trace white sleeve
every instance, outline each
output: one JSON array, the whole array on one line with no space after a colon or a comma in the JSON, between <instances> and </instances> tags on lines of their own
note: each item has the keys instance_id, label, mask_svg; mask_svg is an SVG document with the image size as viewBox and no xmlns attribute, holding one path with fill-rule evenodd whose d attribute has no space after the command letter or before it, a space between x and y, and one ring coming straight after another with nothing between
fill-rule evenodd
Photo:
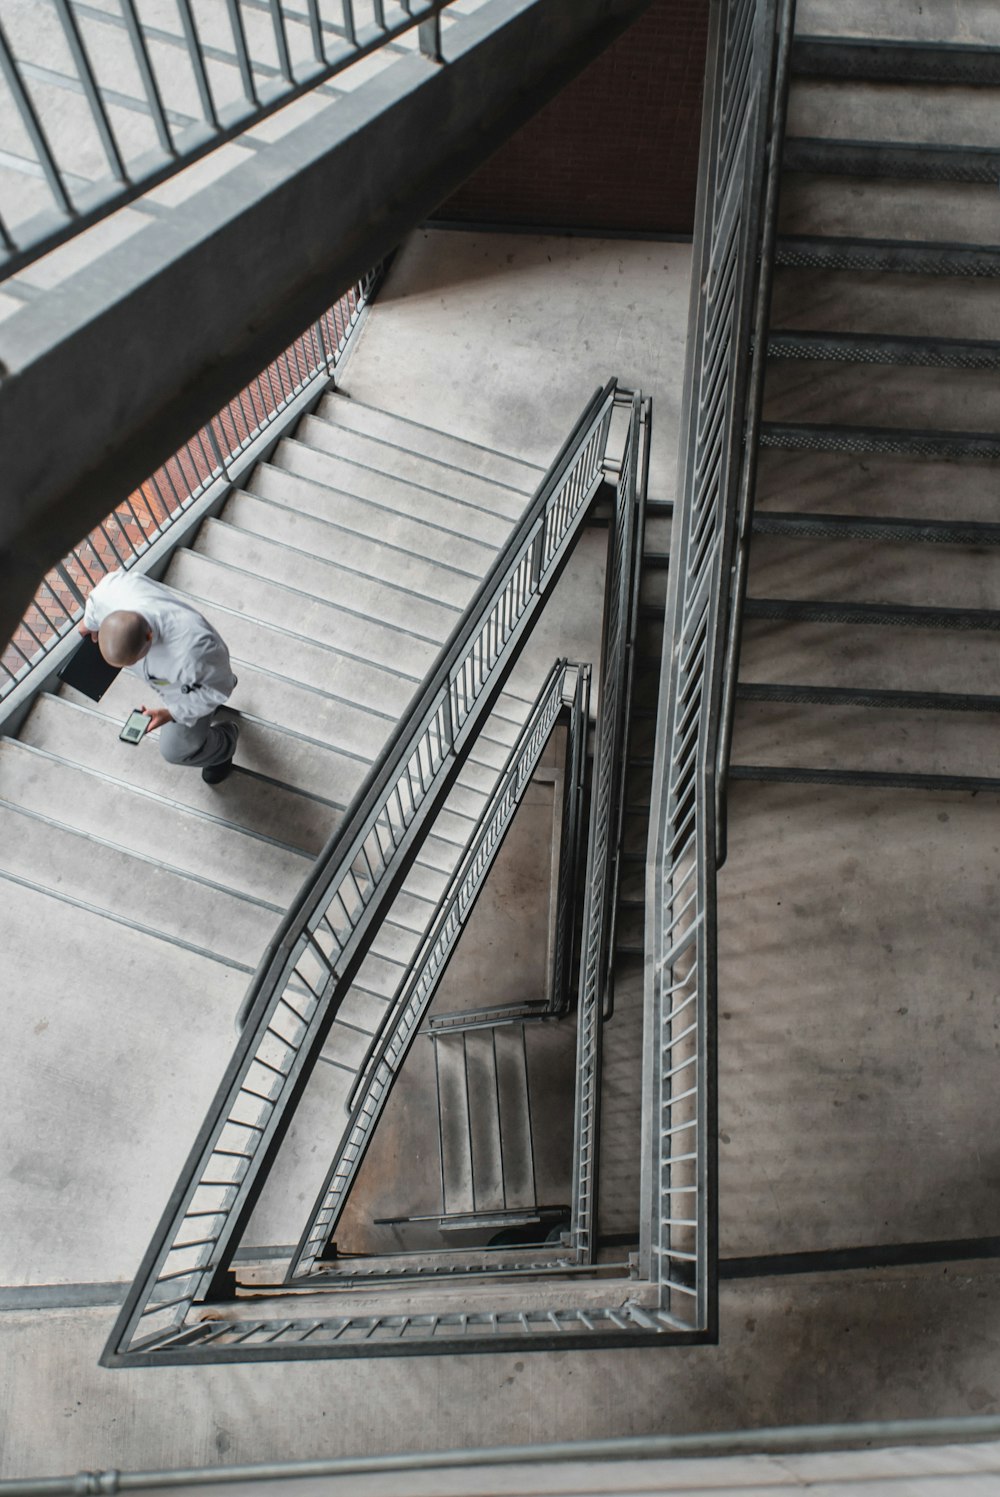
<instances>
[{"instance_id":1,"label":"white sleeve","mask_svg":"<svg viewBox=\"0 0 1000 1497\"><path fill-rule=\"evenodd\" d=\"M185 725L191 725L227 701L237 682L231 668L228 650L219 636L202 631L193 640L176 688L171 693L171 713L175 720Z\"/></svg>"}]
</instances>

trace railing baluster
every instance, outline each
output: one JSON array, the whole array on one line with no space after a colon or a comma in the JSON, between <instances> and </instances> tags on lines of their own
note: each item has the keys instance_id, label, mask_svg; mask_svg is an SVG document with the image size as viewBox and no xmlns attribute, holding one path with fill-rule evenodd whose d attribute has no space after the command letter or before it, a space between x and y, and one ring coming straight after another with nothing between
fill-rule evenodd
<instances>
[{"instance_id":1,"label":"railing baluster","mask_svg":"<svg viewBox=\"0 0 1000 1497\"><path fill-rule=\"evenodd\" d=\"M123 184L129 182L129 176L108 117L104 101L86 50L70 0L51 0L62 25L75 67L112 175Z\"/></svg>"},{"instance_id":2,"label":"railing baluster","mask_svg":"<svg viewBox=\"0 0 1000 1497\"><path fill-rule=\"evenodd\" d=\"M165 112L159 88L152 66L145 36L135 8L135 0L120 0L123 18L129 35L140 78L161 146L166 153L173 156L177 154Z\"/></svg>"},{"instance_id":3,"label":"railing baluster","mask_svg":"<svg viewBox=\"0 0 1000 1497\"><path fill-rule=\"evenodd\" d=\"M8 84L19 115L35 151L56 204L62 212L71 217L75 214L75 209L30 95L25 85L5 33L0 25L0 68ZM9 250L16 250L17 246L5 228L2 236Z\"/></svg>"}]
</instances>

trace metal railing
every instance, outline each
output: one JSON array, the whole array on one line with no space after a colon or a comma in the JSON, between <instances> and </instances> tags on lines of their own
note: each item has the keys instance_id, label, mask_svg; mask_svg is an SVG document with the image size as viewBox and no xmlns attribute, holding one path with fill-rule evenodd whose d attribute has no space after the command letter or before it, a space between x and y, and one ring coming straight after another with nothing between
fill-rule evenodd
<instances>
[{"instance_id":1,"label":"metal railing","mask_svg":"<svg viewBox=\"0 0 1000 1497\"><path fill-rule=\"evenodd\" d=\"M0 278L12 274L167 179L300 96L315 89L358 60L416 30L420 52L441 63L441 14L452 0L373 0L357 7L353 0L219 0L196 14L192 0L176 0L176 15L159 13L156 25L141 16L137 0L121 0L98 11L69 0L52 0L40 29L30 7L7 15L0 29L0 108L8 186L0 202Z\"/></svg>"},{"instance_id":2,"label":"metal railing","mask_svg":"<svg viewBox=\"0 0 1000 1497\"><path fill-rule=\"evenodd\" d=\"M332 380L356 323L380 283L384 267L377 266L346 293L215 416L46 575L22 621L0 657L0 702L47 664L50 654L81 620L89 591L110 571L134 567L214 487L229 483L231 465L267 433L273 436L283 429L282 422L297 419L301 400L313 388L318 395Z\"/></svg>"},{"instance_id":3,"label":"metal railing","mask_svg":"<svg viewBox=\"0 0 1000 1497\"><path fill-rule=\"evenodd\" d=\"M287 1283L309 1275L330 1242L398 1073L413 1043L545 747L559 715L569 706L575 718L588 712L590 669L561 660L555 663L509 755L502 774L472 834L467 851L449 881L431 927L418 950L370 1042L346 1102L349 1121L288 1269Z\"/></svg>"},{"instance_id":4,"label":"metal railing","mask_svg":"<svg viewBox=\"0 0 1000 1497\"><path fill-rule=\"evenodd\" d=\"M455 630L408 716L400 723L269 945L240 1014L246 1027L106 1348L105 1359L117 1363L177 1335L192 1302L229 1286L228 1264L339 1006L436 813L564 563L603 478L603 462L616 390L613 381L592 397L509 542Z\"/></svg>"},{"instance_id":5,"label":"metal railing","mask_svg":"<svg viewBox=\"0 0 1000 1497\"><path fill-rule=\"evenodd\" d=\"M577 1046L572 1203L569 1241L580 1262L591 1262L594 1256L600 1116L601 1054L605 1005L610 987L613 956L613 909L621 827L619 788L624 777L628 665L631 657L636 613L637 539L642 533L639 511L644 501L644 486L638 480L648 467L649 409L637 391L628 396L629 421L617 485L607 572L599 702L594 761L577 1017Z\"/></svg>"},{"instance_id":6,"label":"metal railing","mask_svg":"<svg viewBox=\"0 0 1000 1497\"><path fill-rule=\"evenodd\" d=\"M716 0L712 5L680 457L665 625L666 640L654 760L646 899L646 1035L640 1272L660 1287L659 1304L685 1325L714 1337L717 1318L716 957L717 759L742 472L756 441L748 388L755 301L767 268L761 266L762 214L778 41L788 33L784 0Z\"/></svg>"}]
</instances>

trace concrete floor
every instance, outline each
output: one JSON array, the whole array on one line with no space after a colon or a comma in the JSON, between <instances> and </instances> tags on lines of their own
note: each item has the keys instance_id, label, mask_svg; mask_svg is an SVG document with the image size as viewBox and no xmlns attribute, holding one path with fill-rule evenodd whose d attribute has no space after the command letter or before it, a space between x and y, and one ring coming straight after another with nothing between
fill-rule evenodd
<instances>
[{"instance_id":1,"label":"concrete floor","mask_svg":"<svg viewBox=\"0 0 1000 1497\"><path fill-rule=\"evenodd\" d=\"M939 807L955 840L932 866L918 855L919 832L906 809L873 820L860 796L846 825L829 796L815 796L791 837L779 809L757 785L745 814L731 817L733 844L723 890L721 1081L723 1247L728 1255L995 1231L995 1164L990 1123L981 1110L995 1074L991 842L975 804ZM723 1283L719 1347L438 1358L110 1372L95 1365L112 1317L109 1309L9 1310L0 1317L0 1475L37 1475L113 1465L126 1469L805 1422L994 1412L998 1405L998 1263L982 1262ZM439 233L417 234L397 266L346 373L349 394L544 461L595 387L613 371L654 395L653 495L671 496L690 258L686 246ZM930 914L946 928L939 951L927 935ZM967 983L974 938L983 961Z\"/></svg>"}]
</instances>

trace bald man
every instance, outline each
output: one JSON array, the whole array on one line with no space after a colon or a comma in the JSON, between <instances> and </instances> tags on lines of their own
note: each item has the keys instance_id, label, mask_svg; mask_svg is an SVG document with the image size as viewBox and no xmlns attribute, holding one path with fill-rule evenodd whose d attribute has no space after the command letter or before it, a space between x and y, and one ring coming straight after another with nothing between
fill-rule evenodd
<instances>
[{"instance_id":1,"label":"bald man","mask_svg":"<svg viewBox=\"0 0 1000 1497\"><path fill-rule=\"evenodd\" d=\"M128 670L159 696L163 706L140 706L150 719L146 732L159 731L160 753L169 763L200 768L206 784L219 784L231 771L239 730L235 722L212 722L216 708L226 702L237 683L227 647L217 632L195 608L178 598L170 589L144 576L120 570L106 575L89 595L80 632L95 639L107 664Z\"/></svg>"}]
</instances>

